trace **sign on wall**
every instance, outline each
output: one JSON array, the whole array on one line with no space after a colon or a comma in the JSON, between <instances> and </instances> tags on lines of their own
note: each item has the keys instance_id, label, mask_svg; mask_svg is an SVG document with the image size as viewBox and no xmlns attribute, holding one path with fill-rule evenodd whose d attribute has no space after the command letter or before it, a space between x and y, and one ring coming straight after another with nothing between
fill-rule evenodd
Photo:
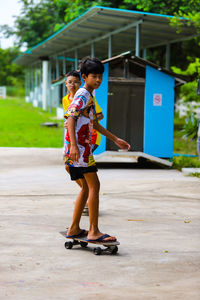
<instances>
[{"instance_id":1,"label":"sign on wall","mask_svg":"<svg viewBox=\"0 0 200 300\"><path fill-rule=\"evenodd\" d=\"M162 106L162 94L153 94L153 106Z\"/></svg>"}]
</instances>

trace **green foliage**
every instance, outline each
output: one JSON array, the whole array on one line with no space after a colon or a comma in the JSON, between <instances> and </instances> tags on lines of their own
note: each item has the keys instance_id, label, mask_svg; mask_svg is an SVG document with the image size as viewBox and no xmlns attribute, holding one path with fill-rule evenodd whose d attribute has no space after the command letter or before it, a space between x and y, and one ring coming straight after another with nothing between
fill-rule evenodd
<instances>
[{"instance_id":1,"label":"green foliage","mask_svg":"<svg viewBox=\"0 0 200 300\"><path fill-rule=\"evenodd\" d=\"M8 97L23 97L25 96L25 92L24 87L20 86L6 86L6 93Z\"/></svg>"},{"instance_id":2,"label":"green foliage","mask_svg":"<svg viewBox=\"0 0 200 300\"><path fill-rule=\"evenodd\" d=\"M20 53L21 52L16 48L0 49L0 85L3 86L13 86L22 87L24 83L24 71L23 67L20 66L13 63L13 61Z\"/></svg>"},{"instance_id":3,"label":"green foliage","mask_svg":"<svg viewBox=\"0 0 200 300\"><path fill-rule=\"evenodd\" d=\"M186 70L184 70L184 71L179 68L176 67L172 67L173 72L178 73L176 74L188 75L192 75L196 74L196 76L200 76L200 58L196 58L195 61L191 62L188 66ZM188 55L188 60L192 59L189 56Z\"/></svg>"},{"instance_id":4,"label":"green foliage","mask_svg":"<svg viewBox=\"0 0 200 300\"><path fill-rule=\"evenodd\" d=\"M183 130L182 130L184 135L185 135L186 138L190 138L194 140L198 139L197 138L198 127L200 122L200 120L197 119L193 113L188 117L187 117L185 121L185 125L183 126Z\"/></svg>"},{"instance_id":5,"label":"green foliage","mask_svg":"<svg viewBox=\"0 0 200 300\"><path fill-rule=\"evenodd\" d=\"M173 72L184 75L194 75L192 76L196 79L192 81L187 83L180 88L180 96L185 102L194 101L199 102L200 100L200 96L196 94L198 93L196 92L197 88L197 78L199 78L200 76L200 60L199 58L195 58L195 60L189 64L186 70L181 70L181 69L176 67L172 67Z\"/></svg>"},{"instance_id":6,"label":"green foliage","mask_svg":"<svg viewBox=\"0 0 200 300\"><path fill-rule=\"evenodd\" d=\"M46 112L39 108L34 108L31 103L26 103L24 99L9 98L5 99L0 99L0 147L58 147L56 148L62 147L62 138L63 122L62 120L56 121L60 126L57 128L51 128L39 125L42 123L54 121L55 115L50 113Z\"/></svg>"},{"instance_id":7,"label":"green foliage","mask_svg":"<svg viewBox=\"0 0 200 300\"><path fill-rule=\"evenodd\" d=\"M196 8L197 10L195 11L195 8L192 7L192 10L191 10L187 12L181 11L179 10L176 14L175 12L175 17L172 19L171 24L172 26L176 26L177 28L177 32L180 33L183 27L186 25L189 27L193 26L196 28L196 32L199 33L200 33L200 14L198 10L200 10L200 3L198 0L198 8ZM181 16L181 20L180 18Z\"/></svg>"},{"instance_id":8,"label":"green foliage","mask_svg":"<svg viewBox=\"0 0 200 300\"><path fill-rule=\"evenodd\" d=\"M64 12L57 11L57 7L54 1L44 0L34 3L34 1L30 1L20 0L23 4L21 15L16 18L15 23L15 33L20 39L20 44L27 43L28 47L31 47L39 43L48 37L53 33L54 27L57 22L63 22L64 16Z\"/></svg>"},{"instance_id":9,"label":"green foliage","mask_svg":"<svg viewBox=\"0 0 200 300\"><path fill-rule=\"evenodd\" d=\"M183 127L185 126L186 122L185 118L183 117L180 118L176 112L174 122L174 153L184 154L189 155L187 154L197 155L197 142L190 137L188 137L184 136L185 132L184 134ZM200 167L200 161L198 157L178 156L179 157L174 156L173 159L173 168L181 170L181 168L188 167Z\"/></svg>"},{"instance_id":10,"label":"green foliage","mask_svg":"<svg viewBox=\"0 0 200 300\"><path fill-rule=\"evenodd\" d=\"M195 173L191 173L187 176L190 176L200 178L200 173L198 172L193 172Z\"/></svg>"},{"instance_id":11,"label":"green foliage","mask_svg":"<svg viewBox=\"0 0 200 300\"><path fill-rule=\"evenodd\" d=\"M174 126L174 153L188 154L192 154L196 155L197 153L196 140L192 140L191 137L188 137L184 136L185 132L184 133L183 129L186 124L186 120L185 117L179 117L178 113L175 113Z\"/></svg>"},{"instance_id":12,"label":"green foliage","mask_svg":"<svg viewBox=\"0 0 200 300\"><path fill-rule=\"evenodd\" d=\"M169 0L165 1L161 0L124 0L124 3L127 4L134 6L136 5L138 10L156 13L163 14L169 14L174 15L174 13L178 13L180 14L181 12L185 14L191 13L194 11L199 11L200 7L199 0L180 0L182 1L176 0Z\"/></svg>"},{"instance_id":13,"label":"green foliage","mask_svg":"<svg viewBox=\"0 0 200 300\"><path fill-rule=\"evenodd\" d=\"M173 157L173 168L180 170L183 168L199 168L200 166L200 161L198 157L189 157L182 156L178 157Z\"/></svg>"}]
</instances>

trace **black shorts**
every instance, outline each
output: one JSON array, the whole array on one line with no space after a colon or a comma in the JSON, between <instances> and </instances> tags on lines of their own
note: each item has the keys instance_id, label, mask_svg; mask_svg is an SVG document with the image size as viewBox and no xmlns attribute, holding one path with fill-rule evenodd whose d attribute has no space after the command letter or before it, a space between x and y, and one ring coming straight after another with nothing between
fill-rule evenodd
<instances>
[{"instance_id":1,"label":"black shorts","mask_svg":"<svg viewBox=\"0 0 200 300\"><path fill-rule=\"evenodd\" d=\"M71 180L83 179L84 178L84 174L86 173L97 172L98 170L95 164L94 166L84 167L70 167L69 165L69 169Z\"/></svg>"}]
</instances>

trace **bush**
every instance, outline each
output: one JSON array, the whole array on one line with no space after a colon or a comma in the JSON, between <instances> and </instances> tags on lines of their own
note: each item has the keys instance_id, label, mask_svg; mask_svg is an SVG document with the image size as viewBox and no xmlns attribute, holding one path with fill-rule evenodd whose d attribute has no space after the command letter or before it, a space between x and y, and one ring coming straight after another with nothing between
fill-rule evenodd
<instances>
[{"instance_id":1,"label":"bush","mask_svg":"<svg viewBox=\"0 0 200 300\"><path fill-rule=\"evenodd\" d=\"M187 76L191 76L196 79L194 79L194 80L185 84L180 87L180 98L181 98L186 102L194 101L196 102L200 102L200 96L198 95L197 94L197 80L200 76L199 72L200 68L200 59L196 57L195 61L194 61L190 63L185 71L181 70L181 69L174 66L172 67L172 71L178 74L186 75Z\"/></svg>"},{"instance_id":2,"label":"bush","mask_svg":"<svg viewBox=\"0 0 200 300\"><path fill-rule=\"evenodd\" d=\"M200 166L200 159L199 161L198 157L189 157L181 156L179 157L173 157L173 168L180 170L183 168L199 168Z\"/></svg>"},{"instance_id":3,"label":"bush","mask_svg":"<svg viewBox=\"0 0 200 300\"><path fill-rule=\"evenodd\" d=\"M20 86L7 86L6 88L7 96L12 97L25 97L25 92L24 87Z\"/></svg>"}]
</instances>

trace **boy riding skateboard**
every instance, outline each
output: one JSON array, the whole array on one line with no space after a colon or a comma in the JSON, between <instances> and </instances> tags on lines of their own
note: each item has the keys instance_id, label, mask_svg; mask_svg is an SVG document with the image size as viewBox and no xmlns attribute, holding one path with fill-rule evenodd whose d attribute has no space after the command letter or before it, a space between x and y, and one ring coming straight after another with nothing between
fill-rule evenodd
<instances>
[{"instance_id":1,"label":"boy riding skateboard","mask_svg":"<svg viewBox=\"0 0 200 300\"><path fill-rule=\"evenodd\" d=\"M62 102L64 111L65 113L72 102L73 99L75 94L80 87L82 82L81 83L81 78L79 73L75 70L72 70L65 75L66 79L65 81L65 85L68 91L67 95L63 97ZM93 128L92 134L91 147L93 152L96 150L99 145L101 140L101 134L94 129ZM97 116L98 121L102 120L104 116L103 115L101 107L99 106L95 97L94 96L95 108L95 109ZM65 154L64 152L65 157L64 161L66 162L66 156L67 158L66 153L68 149L68 135L67 133L64 140L64 144ZM86 204L83 211L83 215L89 216L88 215L88 205L86 202ZM81 188L81 180L77 178L76 182ZM68 163L65 163L65 168L68 173L69 173L69 168L67 164ZM66 120L64 124L65 129L67 130L67 125L68 121Z\"/></svg>"},{"instance_id":2,"label":"boy riding skateboard","mask_svg":"<svg viewBox=\"0 0 200 300\"><path fill-rule=\"evenodd\" d=\"M80 70L84 83L84 87L79 89L76 93L72 102L65 114L65 118L68 119L68 132L69 144L68 146L66 162L69 167L69 169L71 180L81 180L81 190L77 197L73 214L72 223L67 232L67 237L78 237L86 235L86 230L80 229L79 222L80 224L81 215L88 197L89 215L89 230L87 233L87 241L100 241L102 242L115 241L116 238L103 233L99 229L98 224L99 202L99 195L100 183L97 174L97 168L92 154L91 147L92 130L95 129L111 140L120 148L124 150L129 150L130 146L127 142L117 137L103 127L99 124L96 115L93 95L92 94L93 90L98 88L102 81L102 75L104 71L104 67L100 60L96 58L88 58L82 62Z\"/></svg>"}]
</instances>

